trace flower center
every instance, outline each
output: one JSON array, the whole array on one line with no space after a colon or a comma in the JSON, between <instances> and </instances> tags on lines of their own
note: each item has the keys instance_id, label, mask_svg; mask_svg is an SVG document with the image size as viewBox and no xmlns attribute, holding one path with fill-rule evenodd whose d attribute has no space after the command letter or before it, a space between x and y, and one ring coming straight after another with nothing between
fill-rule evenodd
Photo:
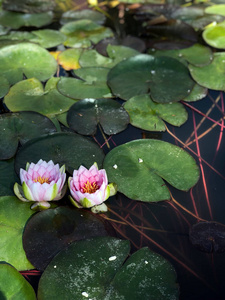
<instances>
[{"instance_id":1,"label":"flower center","mask_svg":"<svg viewBox=\"0 0 225 300\"><path fill-rule=\"evenodd\" d=\"M33 179L33 182L38 182L42 184L46 183L50 184L50 181L48 177L42 177L40 176L35 179Z\"/></svg>"},{"instance_id":2,"label":"flower center","mask_svg":"<svg viewBox=\"0 0 225 300\"><path fill-rule=\"evenodd\" d=\"M82 192L84 193L88 193L91 194L96 192L99 188L99 187L96 183L96 182L91 183L88 181L87 181L82 188Z\"/></svg>"}]
</instances>

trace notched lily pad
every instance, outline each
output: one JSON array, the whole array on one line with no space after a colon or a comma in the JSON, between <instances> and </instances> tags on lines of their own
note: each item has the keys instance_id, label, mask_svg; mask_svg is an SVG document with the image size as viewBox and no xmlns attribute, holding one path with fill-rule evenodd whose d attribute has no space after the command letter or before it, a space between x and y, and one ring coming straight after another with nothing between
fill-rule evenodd
<instances>
[{"instance_id":1,"label":"notched lily pad","mask_svg":"<svg viewBox=\"0 0 225 300\"><path fill-rule=\"evenodd\" d=\"M13 29L19 29L19 28L24 26L29 27L29 26L40 27L47 25L51 23L53 19L53 12L48 12L32 14L27 14L16 12L8 11L4 11L4 10L0 12L0 23L1 25L9 27Z\"/></svg>"},{"instance_id":2,"label":"notched lily pad","mask_svg":"<svg viewBox=\"0 0 225 300\"><path fill-rule=\"evenodd\" d=\"M189 65L189 69L192 76L196 82L200 85L209 89L223 91L225 90L225 84L224 80L225 72L225 53L223 52L216 52L218 53L214 53L214 58L211 64L201 67L200 67Z\"/></svg>"},{"instance_id":3,"label":"notched lily pad","mask_svg":"<svg viewBox=\"0 0 225 300\"><path fill-rule=\"evenodd\" d=\"M142 54L127 59L119 63L109 71L108 78L108 84L112 90L113 94L125 100L127 100L134 96L142 94L146 94L150 93L151 98L156 102L162 103L175 102L181 100L189 94L194 86L194 82L190 77L188 69L180 62L174 58L166 57L154 57L150 55Z\"/></svg>"},{"instance_id":4,"label":"notched lily pad","mask_svg":"<svg viewBox=\"0 0 225 300\"><path fill-rule=\"evenodd\" d=\"M59 82L60 78L52 77L47 82L44 90L42 83L38 79L34 78L29 79L21 81L12 86L8 94L4 97L4 102L9 109L14 112L21 111L34 111L50 117L54 115L60 114L66 111L73 105L75 101L59 93L56 87L58 82Z\"/></svg>"},{"instance_id":5,"label":"notched lily pad","mask_svg":"<svg viewBox=\"0 0 225 300\"><path fill-rule=\"evenodd\" d=\"M90 238L97 236L107 236L108 234L106 222L95 216L89 212L84 210L72 209L68 207L59 207L54 209L50 209L41 212L33 216L26 225L23 236L23 246L29 261L39 270L44 270L55 255L74 241Z\"/></svg>"},{"instance_id":6,"label":"notched lily pad","mask_svg":"<svg viewBox=\"0 0 225 300\"><path fill-rule=\"evenodd\" d=\"M180 126L186 122L188 117L187 111L185 109L182 104L178 103L167 103L163 104L159 103L154 103L148 95L140 95L130 98L124 105L124 107L129 114L130 118L130 122L133 126L147 130L154 131L165 131L165 125L164 121L165 121L172 125L176 126Z\"/></svg>"},{"instance_id":7,"label":"notched lily pad","mask_svg":"<svg viewBox=\"0 0 225 300\"><path fill-rule=\"evenodd\" d=\"M115 182L118 186L118 190L131 199L152 202L166 200L170 200L170 194L164 180L174 187L181 190L186 191L196 184L199 178L199 169L194 159L186 152L182 149L176 146L166 142L158 140L151 139L149 140L138 140L132 141L117 147L110 151L105 157L104 164L110 182Z\"/></svg>"},{"instance_id":8,"label":"notched lily pad","mask_svg":"<svg viewBox=\"0 0 225 300\"><path fill-rule=\"evenodd\" d=\"M57 86L58 91L62 94L73 99L98 98L108 98L112 96L110 89L107 84L107 75L110 69L106 68L99 68L92 67L88 68L84 68L78 69L74 71L75 75L81 79L62 77L58 83Z\"/></svg>"},{"instance_id":9,"label":"notched lily pad","mask_svg":"<svg viewBox=\"0 0 225 300\"><path fill-rule=\"evenodd\" d=\"M209 253L215 252L216 253L220 253L225 252L225 226L222 224L215 222L200 222L198 223L193 225L190 230L189 235L190 241L198 250Z\"/></svg>"},{"instance_id":10,"label":"notched lily pad","mask_svg":"<svg viewBox=\"0 0 225 300\"><path fill-rule=\"evenodd\" d=\"M67 36L67 40L63 44L68 47L79 48L86 48L91 47L92 43L96 44L97 43L101 40L108 37L112 37L114 35L111 29L101 26L96 23L86 19L70 22L64 25L60 30L60 32L61 32Z\"/></svg>"},{"instance_id":11,"label":"notched lily pad","mask_svg":"<svg viewBox=\"0 0 225 300\"><path fill-rule=\"evenodd\" d=\"M19 142L22 144L26 143L29 140L42 135L49 133L56 132L56 129L53 123L46 117L38 113L32 112L20 112L16 113L8 113L0 115L0 141L1 139L0 148L0 159L8 159L14 156L17 150Z\"/></svg>"},{"instance_id":12,"label":"notched lily pad","mask_svg":"<svg viewBox=\"0 0 225 300\"><path fill-rule=\"evenodd\" d=\"M176 282L176 274L171 264L159 255L152 252L147 248L143 248L135 253L122 265L129 253L129 242L109 237L99 237L92 239L86 240L73 243L66 249L60 252L50 263L44 272L40 280L38 291L38 299L43 300L51 298L82 299L84 298L96 300L101 300L132 299L139 300L146 299L159 300L178 299L179 293L179 288Z\"/></svg>"},{"instance_id":13,"label":"notched lily pad","mask_svg":"<svg viewBox=\"0 0 225 300\"><path fill-rule=\"evenodd\" d=\"M0 263L0 296L2 300L5 299L15 299L34 300L36 299L36 295L32 287L28 282L14 267L9 264L4 263Z\"/></svg>"},{"instance_id":14,"label":"notched lily pad","mask_svg":"<svg viewBox=\"0 0 225 300\"><path fill-rule=\"evenodd\" d=\"M11 264L18 270L27 270L33 268L32 264L27 260L23 247L22 242L22 236L25 224L34 212L30 209L30 205L19 200L13 196L5 196L0 198L0 261L4 261Z\"/></svg>"},{"instance_id":15,"label":"notched lily pad","mask_svg":"<svg viewBox=\"0 0 225 300\"><path fill-rule=\"evenodd\" d=\"M0 48L0 71L2 75L7 78L10 84L14 84L19 81L23 79L23 74L28 78L35 77L41 81L45 81L46 80L54 75L57 69L57 63L56 61L47 50L43 48L38 45L30 43L20 43L18 44L8 45L4 47Z\"/></svg>"},{"instance_id":16,"label":"notched lily pad","mask_svg":"<svg viewBox=\"0 0 225 300\"><path fill-rule=\"evenodd\" d=\"M67 116L67 120L69 127L81 134L86 135L94 135L97 129L97 125L100 124L104 132L109 135L116 134L126 129L129 122L129 116L126 111L119 103L114 100L110 99L83 99L73 105L69 110Z\"/></svg>"},{"instance_id":17,"label":"notched lily pad","mask_svg":"<svg viewBox=\"0 0 225 300\"><path fill-rule=\"evenodd\" d=\"M82 165L89 169L95 161L101 169L104 154L97 144L89 139L74 133L64 133L55 133L43 136L44 137L37 138L27 142L17 153L16 157L15 166L17 173L19 173L20 168L25 168L27 162L32 162L36 163L40 159L47 161L53 160L54 163L59 163L60 167L65 164L67 170L72 174L74 169L78 169Z\"/></svg>"}]
</instances>

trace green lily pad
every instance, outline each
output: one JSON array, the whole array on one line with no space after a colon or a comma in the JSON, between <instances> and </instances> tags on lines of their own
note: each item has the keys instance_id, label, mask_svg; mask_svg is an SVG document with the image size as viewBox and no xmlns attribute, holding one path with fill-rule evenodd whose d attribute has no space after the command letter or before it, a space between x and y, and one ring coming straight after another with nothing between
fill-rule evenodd
<instances>
[{"instance_id":1,"label":"green lily pad","mask_svg":"<svg viewBox=\"0 0 225 300\"><path fill-rule=\"evenodd\" d=\"M70 128L83 135L94 135L97 130L97 125L100 124L104 132L108 135L116 134L126 129L129 122L129 116L126 111L119 103L114 100L110 99L89 99L91 98L81 100L73 105L69 110L67 116L67 121Z\"/></svg>"},{"instance_id":2,"label":"green lily pad","mask_svg":"<svg viewBox=\"0 0 225 300\"><path fill-rule=\"evenodd\" d=\"M15 166L16 171L19 172L20 168L26 169L25 168L27 162L32 162L36 163L40 159L47 161L51 160L55 163L59 163L61 165L65 165L67 170L72 174L74 169L78 169L82 165L89 169L96 161L100 169L104 158L104 154L103 152L96 143L86 138L74 133L66 133L55 133L38 138L32 140L27 142L17 153L16 157Z\"/></svg>"},{"instance_id":3,"label":"green lily pad","mask_svg":"<svg viewBox=\"0 0 225 300\"><path fill-rule=\"evenodd\" d=\"M5 77L0 76L0 83L1 81L0 90L0 98L4 97L8 92L10 87L10 85L8 81Z\"/></svg>"},{"instance_id":4,"label":"green lily pad","mask_svg":"<svg viewBox=\"0 0 225 300\"><path fill-rule=\"evenodd\" d=\"M0 24L4 26L9 27L13 29L19 29L19 28L24 26L29 27L29 26L40 27L47 25L51 23L53 19L53 14L52 12L48 12L32 14L26 14L17 12L5 11L4 10L0 12Z\"/></svg>"},{"instance_id":5,"label":"green lily pad","mask_svg":"<svg viewBox=\"0 0 225 300\"><path fill-rule=\"evenodd\" d=\"M26 80L21 81L12 86L8 93L4 98L4 102L9 109L13 112L22 111L34 111L50 117L50 116L63 113L69 109L73 105L75 101L59 93L56 87L58 82L59 82L60 78L52 77L47 82L44 90L42 84L39 80L35 78L31 78Z\"/></svg>"},{"instance_id":6,"label":"green lily pad","mask_svg":"<svg viewBox=\"0 0 225 300\"><path fill-rule=\"evenodd\" d=\"M182 49L168 50L158 50L151 53L153 55L157 57L164 56L169 56L177 59L184 63L188 62L194 65L199 66L203 66L208 64L212 62L213 56L212 50L208 47L204 46L200 44L194 44L193 46L186 48Z\"/></svg>"},{"instance_id":7,"label":"green lily pad","mask_svg":"<svg viewBox=\"0 0 225 300\"><path fill-rule=\"evenodd\" d=\"M66 36L60 32L56 30L46 29L41 29L43 30L38 30L32 31L32 33L34 36L35 37L29 40L32 42L37 43L41 45L42 47L47 48L51 48L61 44L66 40Z\"/></svg>"},{"instance_id":8,"label":"green lily pad","mask_svg":"<svg viewBox=\"0 0 225 300\"><path fill-rule=\"evenodd\" d=\"M188 69L176 59L168 57L154 57L150 55L141 54L134 57L129 58L119 63L109 71L108 78L108 84L112 90L113 94L125 100L137 95L150 93L152 99L156 102L164 103L180 101L189 94L194 86L194 82L190 77Z\"/></svg>"},{"instance_id":9,"label":"green lily pad","mask_svg":"<svg viewBox=\"0 0 225 300\"><path fill-rule=\"evenodd\" d=\"M100 25L104 23L106 18L104 14L94 10L88 9L85 9L81 10L70 10L63 13L60 20L60 24L64 25L65 24L69 22L74 21L85 19L91 20L92 21Z\"/></svg>"},{"instance_id":10,"label":"green lily pad","mask_svg":"<svg viewBox=\"0 0 225 300\"><path fill-rule=\"evenodd\" d=\"M65 207L57 207L59 208L45 210L33 216L26 225L23 236L23 246L27 257L32 264L39 270L44 270L49 263L56 254L63 249L69 246L72 242L98 236L107 236L108 233L106 221L99 219L88 211Z\"/></svg>"},{"instance_id":11,"label":"green lily pad","mask_svg":"<svg viewBox=\"0 0 225 300\"><path fill-rule=\"evenodd\" d=\"M0 69L1 75L7 78L10 84L14 84L19 81L23 79L23 74L28 78L35 77L41 81L44 81L53 76L57 70L57 63L55 59L49 53L49 52L38 45L30 43L20 43L18 44L10 45L0 48Z\"/></svg>"},{"instance_id":12,"label":"green lily pad","mask_svg":"<svg viewBox=\"0 0 225 300\"><path fill-rule=\"evenodd\" d=\"M49 1L43 0L20 0L19 2L16 0L4 0L2 6L3 4L3 9L10 11L15 11L28 13L32 13L43 12L53 10L53 9L55 5L55 1L53 0L47 0Z\"/></svg>"},{"instance_id":13,"label":"green lily pad","mask_svg":"<svg viewBox=\"0 0 225 300\"><path fill-rule=\"evenodd\" d=\"M222 91L220 90L225 90L225 83L224 79L225 73L225 53L223 52L216 52L218 53L214 53L214 58L211 64L203 67L191 66L190 64L189 69L191 74L195 81L200 85L209 89Z\"/></svg>"},{"instance_id":14,"label":"green lily pad","mask_svg":"<svg viewBox=\"0 0 225 300\"><path fill-rule=\"evenodd\" d=\"M100 54L95 50L94 49L90 49L84 50L79 60L80 65L83 67L97 67L101 66L102 67L106 67L110 68L114 66L121 61L127 58L132 57L140 53L133 48L125 47L126 46L110 45L110 43L107 47L107 51L108 57L106 57Z\"/></svg>"},{"instance_id":15,"label":"green lily pad","mask_svg":"<svg viewBox=\"0 0 225 300\"><path fill-rule=\"evenodd\" d=\"M224 21L220 23L209 27L204 30L203 34L203 38L207 44L208 44L213 47L220 49L225 49L225 21ZM225 5L224 6L225 8Z\"/></svg>"},{"instance_id":16,"label":"green lily pad","mask_svg":"<svg viewBox=\"0 0 225 300\"><path fill-rule=\"evenodd\" d=\"M108 37L112 37L114 35L111 29L101 26L96 23L91 21L92 20L88 20L82 19L84 20L81 20L70 22L64 25L60 30L61 32L67 36L67 40L63 44L68 47L79 48L86 48L91 47L92 43L96 44L97 43L101 40Z\"/></svg>"},{"instance_id":17,"label":"green lily pad","mask_svg":"<svg viewBox=\"0 0 225 300\"><path fill-rule=\"evenodd\" d=\"M132 255L122 267L122 264L128 255L129 249L129 243L126 241L108 237L101 237L74 243L68 248L60 252L50 263L44 272L40 280L38 291L38 299L42 300L54 298L79 299L106 300L113 300L120 299L127 300L132 299L139 300L146 299L159 300L178 299L179 290L176 281L176 274L171 264L159 255L152 252L147 248L142 249Z\"/></svg>"},{"instance_id":18,"label":"green lily pad","mask_svg":"<svg viewBox=\"0 0 225 300\"><path fill-rule=\"evenodd\" d=\"M21 41L25 42L31 40L33 38L35 38L35 35L30 32L24 31L11 31L7 34L2 36L0 36L0 40L7 40L18 41L22 42Z\"/></svg>"},{"instance_id":19,"label":"green lily pad","mask_svg":"<svg viewBox=\"0 0 225 300\"><path fill-rule=\"evenodd\" d=\"M36 295L32 287L24 277L12 266L8 264L4 263L0 263L0 296L2 300L5 299L26 300L34 300L36 299Z\"/></svg>"},{"instance_id":20,"label":"green lily pad","mask_svg":"<svg viewBox=\"0 0 225 300\"><path fill-rule=\"evenodd\" d=\"M205 13L211 14L215 14L225 16L225 4L218 4L216 5L212 5L208 7L205 8Z\"/></svg>"},{"instance_id":21,"label":"green lily pad","mask_svg":"<svg viewBox=\"0 0 225 300\"><path fill-rule=\"evenodd\" d=\"M164 131L166 130L164 122L165 121L172 125L176 126L180 126L186 122L188 118L188 114L182 104L178 103L168 103L162 104L153 102L148 95L138 95L140 96L135 96L129 99L124 105L124 107L129 114L130 118L130 123L134 126L143 129L151 131Z\"/></svg>"},{"instance_id":22,"label":"green lily pad","mask_svg":"<svg viewBox=\"0 0 225 300\"><path fill-rule=\"evenodd\" d=\"M9 159L11 160L1 160L0 163L0 196L14 196L13 185L14 187L15 182L20 182L17 180L19 180L15 172L14 165L14 159Z\"/></svg>"},{"instance_id":23,"label":"green lily pad","mask_svg":"<svg viewBox=\"0 0 225 300\"><path fill-rule=\"evenodd\" d=\"M22 202L13 196L5 196L0 198L0 261L4 261L13 265L16 269L21 270L25 270L32 269L33 267L26 257L25 253L23 249L22 240L22 236L25 224L34 212L30 209L30 205Z\"/></svg>"},{"instance_id":24,"label":"green lily pad","mask_svg":"<svg viewBox=\"0 0 225 300\"><path fill-rule=\"evenodd\" d=\"M150 139L152 140L138 140L132 141L117 147L108 153L104 161L104 167L106 170L110 182L115 182L118 186L118 190L131 199L152 202L166 200L170 200L170 195L169 190L165 184L164 180L177 189L185 191L189 190L199 180L199 169L194 159L189 154L179 147L163 141Z\"/></svg>"},{"instance_id":25,"label":"green lily pad","mask_svg":"<svg viewBox=\"0 0 225 300\"><path fill-rule=\"evenodd\" d=\"M109 88L106 82L107 80L107 75L110 69L104 68L89 67L91 68L82 68L74 71L75 75L76 75L82 79L70 78L62 77L57 85L58 91L62 94L73 99L96 98L108 98L112 96Z\"/></svg>"},{"instance_id":26,"label":"green lily pad","mask_svg":"<svg viewBox=\"0 0 225 300\"><path fill-rule=\"evenodd\" d=\"M0 140L2 141L0 145L0 159L8 159L14 156L17 150L19 142L22 144L26 143L29 140L42 135L49 133L55 132L56 129L53 123L46 117L37 113L33 112L20 112L16 113L9 113L0 115Z\"/></svg>"},{"instance_id":27,"label":"green lily pad","mask_svg":"<svg viewBox=\"0 0 225 300\"><path fill-rule=\"evenodd\" d=\"M200 100L204 98L204 96L205 98L208 92L208 89L204 87L199 85L196 83L194 86L194 87L189 95L183 99L183 101L188 102L192 102Z\"/></svg>"}]
</instances>

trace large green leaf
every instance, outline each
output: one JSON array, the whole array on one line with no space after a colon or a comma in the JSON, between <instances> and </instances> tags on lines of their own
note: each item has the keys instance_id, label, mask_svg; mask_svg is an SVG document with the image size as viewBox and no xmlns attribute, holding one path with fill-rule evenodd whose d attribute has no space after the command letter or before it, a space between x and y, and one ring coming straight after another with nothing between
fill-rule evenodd
<instances>
[{"instance_id":1,"label":"large green leaf","mask_svg":"<svg viewBox=\"0 0 225 300\"><path fill-rule=\"evenodd\" d=\"M21 300L34 300L36 299L36 295L32 287L24 277L12 266L8 264L4 263L0 263L0 297L2 300L6 299Z\"/></svg>"},{"instance_id":2,"label":"large green leaf","mask_svg":"<svg viewBox=\"0 0 225 300\"><path fill-rule=\"evenodd\" d=\"M21 81L12 86L8 94L5 96L4 101L6 105L10 110L14 112L21 111L34 111L50 117L56 114L60 114L66 111L73 105L75 101L59 93L56 87L60 79L55 77L51 77L47 82L44 89L42 84L39 80L35 78L31 78L26 80Z\"/></svg>"},{"instance_id":3,"label":"large green leaf","mask_svg":"<svg viewBox=\"0 0 225 300\"><path fill-rule=\"evenodd\" d=\"M225 49L225 21L222 22L211 26L205 29L203 33L203 38L207 44L208 44L213 47L221 49ZM225 8L225 5L224 6Z\"/></svg>"},{"instance_id":4,"label":"large green leaf","mask_svg":"<svg viewBox=\"0 0 225 300\"><path fill-rule=\"evenodd\" d=\"M19 270L23 270L32 269L33 267L26 257L25 253L23 249L22 240L22 236L25 224L30 217L34 212L30 208L30 204L24 203L19 200L15 197L11 196L0 197L0 261L4 261L11 264Z\"/></svg>"},{"instance_id":5,"label":"large green leaf","mask_svg":"<svg viewBox=\"0 0 225 300\"><path fill-rule=\"evenodd\" d=\"M51 12L40 13L32 14L26 14L17 12L5 11L1 11L0 14L0 24L14 29L17 29L24 26L28 27L31 26L38 27L38 28L48 24L52 22L53 17L53 13Z\"/></svg>"},{"instance_id":6,"label":"large green leaf","mask_svg":"<svg viewBox=\"0 0 225 300\"><path fill-rule=\"evenodd\" d=\"M182 149L165 141L153 140L138 140L132 141L117 147L108 153L104 161L104 167L106 170L110 182L115 182L118 186L118 190L127 196L131 199L149 202L166 200L170 199L170 194L164 180L168 182L171 185L178 189L186 191L196 184L199 178L199 170L194 159L186 152Z\"/></svg>"},{"instance_id":7,"label":"large green leaf","mask_svg":"<svg viewBox=\"0 0 225 300\"><path fill-rule=\"evenodd\" d=\"M53 160L54 163L58 163L61 165L65 165L67 170L72 173L74 169L78 169L82 165L89 168L95 161L101 169L104 154L97 144L89 139L73 133L54 133L46 136L34 139L26 143L18 152L16 156L16 160L15 164L16 170L18 173L20 168L25 168L27 162L32 162L36 163L40 158L46 161Z\"/></svg>"},{"instance_id":8,"label":"large green leaf","mask_svg":"<svg viewBox=\"0 0 225 300\"><path fill-rule=\"evenodd\" d=\"M47 48L51 48L63 43L66 39L66 36L60 32L56 30L48 29L44 29L40 30L32 31L32 33L34 36L35 37L29 40L32 42L37 43L41 45L42 47Z\"/></svg>"},{"instance_id":9,"label":"large green leaf","mask_svg":"<svg viewBox=\"0 0 225 300\"><path fill-rule=\"evenodd\" d=\"M69 246L72 242L98 236L108 236L106 220L94 216L91 212L75 208L63 207L59 207L54 209L49 209L38 213L31 218L26 225L23 236L23 245L26 255L29 260L37 269L41 270L45 269L54 256L63 249Z\"/></svg>"},{"instance_id":10,"label":"large green leaf","mask_svg":"<svg viewBox=\"0 0 225 300\"><path fill-rule=\"evenodd\" d=\"M225 16L225 4L219 4L215 5L212 5L208 7L205 8L205 12L209 14L218 14L224 16Z\"/></svg>"},{"instance_id":11,"label":"large green leaf","mask_svg":"<svg viewBox=\"0 0 225 300\"><path fill-rule=\"evenodd\" d=\"M211 64L203 67L191 66L190 64L189 69L190 71L192 76L196 82L200 85L209 89L217 90L221 91L225 90L225 83L224 79L225 73L225 53L223 52L216 52L218 53L214 53L214 58Z\"/></svg>"},{"instance_id":12,"label":"large green leaf","mask_svg":"<svg viewBox=\"0 0 225 300\"><path fill-rule=\"evenodd\" d=\"M171 264L162 257L152 252L147 248L143 248L131 256L122 267L122 264L128 255L129 249L129 242L109 237L102 237L73 243L69 248L60 252L50 263L44 272L40 280L38 291L38 299L41 300L58 298L82 300L86 298L94 300L132 300L130 299L141 300L146 299L159 300L178 299L179 290L176 281L176 274Z\"/></svg>"},{"instance_id":13,"label":"large green leaf","mask_svg":"<svg viewBox=\"0 0 225 300\"><path fill-rule=\"evenodd\" d=\"M0 147L0 159L8 159L14 156L17 150L18 145L19 141L22 144L33 138L49 133L55 132L56 129L53 123L46 117L37 113L33 112L20 112L16 113L12 113L4 114L0 115L0 138L1 142Z\"/></svg>"},{"instance_id":14,"label":"large green leaf","mask_svg":"<svg viewBox=\"0 0 225 300\"><path fill-rule=\"evenodd\" d=\"M130 123L134 126L147 130L154 131L165 131L165 125L163 120L175 126L180 126L187 121L188 115L185 109L182 104L178 103L168 103L162 104L153 102L148 95L138 95L140 96L135 96L131 98L125 103L124 107L129 114L130 118Z\"/></svg>"},{"instance_id":15,"label":"large green leaf","mask_svg":"<svg viewBox=\"0 0 225 300\"><path fill-rule=\"evenodd\" d=\"M67 38L67 39L64 43L64 45L69 47L80 48L80 47L85 48L91 47L92 43L96 44L97 43L101 40L105 38L111 37L114 35L111 29L101 26L96 23L86 19L82 19L82 20L75 21L67 23L59 30L68 37Z\"/></svg>"},{"instance_id":16,"label":"large green leaf","mask_svg":"<svg viewBox=\"0 0 225 300\"><path fill-rule=\"evenodd\" d=\"M10 83L13 84L23 79L23 74L28 78L35 77L40 80L44 81L54 75L57 69L57 63L56 61L49 52L38 45L30 43L18 43L20 44L9 45L4 47L0 49L0 71L3 76L7 78Z\"/></svg>"},{"instance_id":17,"label":"large green leaf","mask_svg":"<svg viewBox=\"0 0 225 300\"><path fill-rule=\"evenodd\" d=\"M129 116L126 111L119 103L114 100L110 99L89 99L91 98L81 100L73 105L68 112L67 116L67 120L69 127L81 134L88 135L95 135L97 128L97 124L101 125L104 132L109 135L118 133L126 129L129 122Z\"/></svg>"},{"instance_id":18,"label":"large green leaf","mask_svg":"<svg viewBox=\"0 0 225 300\"><path fill-rule=\"evenodd\" d=\"M82 79L70 78L62 77L57 85L59 92L68 97L75 99L93 98L112 97L111 92L106 82L107 80L107 75L110 69L104 68L91 67L89 68L82 68L74 71L75 75L76 75Z\"/></svg>"},{"instance_id":19,"label":"large green leaf","mask_svg":"<svg viewBox=\"0 0 225 300\"><path fill-rule=\"evenodd\" d=\"M136 95L145 94L149 93L154 101L162 103L174 102L181 100L188 95L193 87L194 83L190 76L187 68L180 62L174 58L166 57L154 57L150 55L142 54L127 59L119 63L109 71L108 78L108 83L114 94L122 99L127 100Z\"/></svg>"},{"instance_id":20,"label":"large green leaf","mask_svg":"<svg viewBox=\"0 0 225 300\"><path fill-rule=\"evenodd\" d=\"M14 167L14 159L12 159L8 160L0 161L0 196L5 196L14 195L13 187L16 181L18 181L18 178L15 172Z\"/></svg>"}]
</instances>

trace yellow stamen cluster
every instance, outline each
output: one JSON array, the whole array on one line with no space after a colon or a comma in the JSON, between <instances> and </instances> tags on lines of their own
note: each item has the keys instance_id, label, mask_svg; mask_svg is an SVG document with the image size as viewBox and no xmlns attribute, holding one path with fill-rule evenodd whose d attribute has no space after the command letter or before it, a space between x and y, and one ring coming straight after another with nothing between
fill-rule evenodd
<instances>
[{"instance_id":1,"label":"yellow stamen cluster","mask_svg":"<svg viewBox=\"0 0 225 300\"><path fill-rule=\"evenodd\" d=\"M42 184L46 183L50 184L50 181L48 177L42 177L40 176L35 179L33 179L34 182L38 182Z\"/></svg>"},{"instance_id":2,"label":"yellow stamen cluster","mask_svg":"<svg viewBox=\"0 0 225 300\"><path fill-rule=\"evenodd\" d=\"M91 194L96 192L99 188L99 186L95 183L97 182L93 182L92 184L88 181L87 181L82 188L83 193L87 193Z\"/></svg>"}]
</instances>

